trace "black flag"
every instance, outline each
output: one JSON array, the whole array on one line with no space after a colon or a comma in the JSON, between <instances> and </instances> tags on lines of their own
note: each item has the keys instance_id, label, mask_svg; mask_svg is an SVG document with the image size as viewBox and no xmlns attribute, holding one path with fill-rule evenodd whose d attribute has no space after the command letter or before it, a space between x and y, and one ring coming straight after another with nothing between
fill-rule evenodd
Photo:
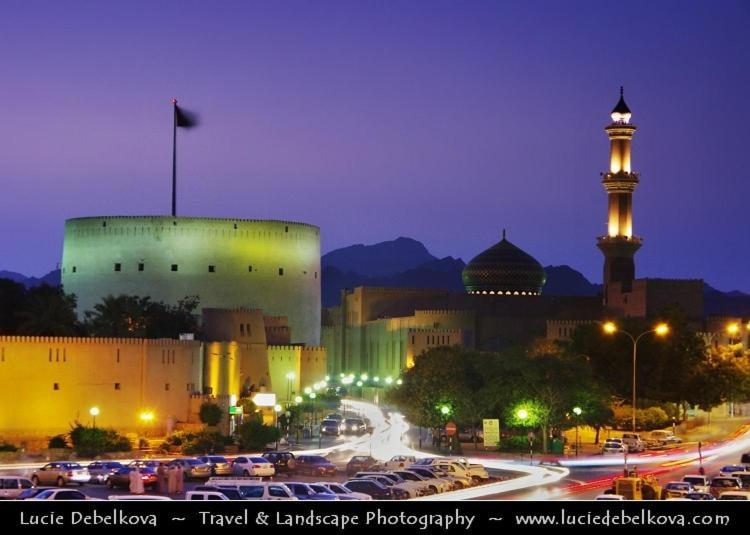
<instances>
[{"instance_id":1,"label":"black flag","mask_svg":"<svg viewBox=\"0 0 750 535\"><path fill-rule=\"evenodd\" d=\"M181 108L177 104L177 100L173 98L172 102L174 110L173 127L172 183L172 216L176 218L176 137L177 128L190 128L198 125L198 120L197 115Z\"/></svg>"},{"instance_id":2,"label":"black flag","mask_svg":"<svg viewBox=\"0 0 750 535\"><path fill-rule=\"evenodd\" d=\"M197 115L189 111L185 110L180 107L175 103L174 107L175 115L175 123L177 127L190 128L198 125L198 119Z\"/></svg>"}]
</instances>

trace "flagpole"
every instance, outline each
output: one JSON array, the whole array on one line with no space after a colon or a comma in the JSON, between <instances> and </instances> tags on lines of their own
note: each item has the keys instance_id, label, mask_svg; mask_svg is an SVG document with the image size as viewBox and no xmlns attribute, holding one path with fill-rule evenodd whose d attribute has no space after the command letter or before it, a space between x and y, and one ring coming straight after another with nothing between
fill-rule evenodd
<instances>
[{"instance_id":1,"label":"flagpole","mask_svg":"<svg viewBox=\"0 0 750 535\"><path fill-rule=\"evenodd\" d=\"M173 143L172 166L172 216L176 218L176 142L177 120L177 100L173 98L172 100L173 106Z\"/></svg>"}]
</instances>

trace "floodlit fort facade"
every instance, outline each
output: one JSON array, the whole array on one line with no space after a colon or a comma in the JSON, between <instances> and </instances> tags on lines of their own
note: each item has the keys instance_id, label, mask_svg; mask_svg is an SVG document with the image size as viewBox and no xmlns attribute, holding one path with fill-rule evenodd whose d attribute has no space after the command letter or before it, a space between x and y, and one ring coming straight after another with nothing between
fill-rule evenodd
<instances>
[{"instance_id":1,"label":"floodlit fort facade","mask_svg":"<svg viewBox=\"0 0 750 535\"><path fill-rule=\"evenodd\" d=\"M201 403L208 401L218 404L227 414L241 396L253 392L275 393L278 404L283 404L305 388L325 379L327 365L325 348L293 344L289 341L290 331L284 318L265 316L262 311L250 309L205 309L203 310L204 340L7 336L0 336L0 431L3 439L44 447L49 436L68 432L75 421L88 425L93 422L89 412L92 407L98 407L97 425L129 433L160 435L185 426L199 423L198 413ZM223 422L225 430L238 421L228 415Z\"/></svg>"},{"instance_id":2,"label":"floodlit fort facade","mask_svg":"<svg viewBox=\"0 0 750 535\"><path fill-rule=\"evenodd\" d=\"M61 269L62 284L65 291L77 295L79 316L108 295L137 295L172 304L187 296L198 295L200 308L233 308L242 307L262 309L265 314L287 317L292 334L292 342L316 346L320 340L320 229L313 225L285 221L154 216L114 217L75 218L66 221Z\"/></svg>"}]
</instances>

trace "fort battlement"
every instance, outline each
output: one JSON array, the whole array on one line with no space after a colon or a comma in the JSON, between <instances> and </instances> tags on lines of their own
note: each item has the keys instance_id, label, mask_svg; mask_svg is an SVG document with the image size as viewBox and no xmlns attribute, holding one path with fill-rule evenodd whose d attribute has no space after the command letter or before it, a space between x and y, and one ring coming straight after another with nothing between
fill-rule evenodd
<instances>
[{"instance_id":1,"label":"fort battlement","mask_svg":"<svg viewBox=\"0 0 750 535\"><path fill-rule=\"evenodd\" d=\"M0 338L0 343L4 342L9 343L33 343L56 344L84 344L115 345L119 346L128 345L152 345L183 346L198 345L199 342L192 340L183 340L160 338L160 339L126 338L90 337L63 337L2 335Z\"/></svg>"},{"instance_id":2,"label":"fort battlement","mask_svg":"<svg viewBox=\"0 0 750 535\"><path fill-rule=\"evenodd\" d=\"M133 215L131 216L92 216L68 219L65 223L83 223L96 225L103 229L109 227L103 223L116 222L159 224L167 226L178 226L182 223L227 223L232 230L239 230L239 225L250 224L267 224L290 225L314 229L319 232L319 227L308 223L284 220L232 218L209 217L159 216Z\"/></svg>"},{"instance_id":3,"label":"fort battlement","mask_svg":"<svg viewBox=\"0 0 750 535\"><path fill-rule=\"evenodd\" d=\"M433 334L437 333L448 334L460 334L462 329L456 329L436 328L432 329L428 328L411 328L407 330L409 334L416 334L420 333Z\"/></svg>"}]
</instances>

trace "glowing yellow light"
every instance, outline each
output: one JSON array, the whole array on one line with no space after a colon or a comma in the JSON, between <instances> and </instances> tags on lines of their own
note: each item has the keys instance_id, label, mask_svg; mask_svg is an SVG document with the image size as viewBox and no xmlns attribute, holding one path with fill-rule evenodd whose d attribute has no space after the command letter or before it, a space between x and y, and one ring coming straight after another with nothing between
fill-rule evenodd
<instances>
[{"instance_id":1,"label":"glowing yellow light","mask_svg":"<svg viewBox=\"0 0 750 535\"><path fill-rule=\"evenodd\" d=\"M296 376L294 372L290 372L286 374L286 378L289 380L291 380L295 379Z\"/></svg>"},{"instance_id":2,"label":"glowing yellow light","mask_svg":"<svg viewBox=\"0 0 750 535\"><path fill-rule=\"evenodd\" d=\"M301 396L295 396L294 400L296 404L302 403L303 399Z\"/></svg>"},{"instance_id":3,"label":"glowing yellow light","mask_svg":"<svg viewBox=\"0 0 750 535\"><path fill-rule=\"evenodd\" d=\"M669 333L669 327L666 323L662 323L658 325L657 325L655 329L655 333L660 336L663 336Z\"/></svg>"},{"instance_id":4,"label":"glowing yellow light","mask_svg":"<svg viewBox=\"0 0 750 535\"><path fill-rule=\"evenodd\" d=\"M97 407L95 406L90 408L89 413L92 416L98 416L100 413L100 409Z\"/></svg>"},{"instance_id":5,"label":"glowing yellow light","mask_svg":"<svg viewBox=\"0 0 750 535\"><path fill-rule=\"evenodd\" d=\"M153 421L154 417L154 413L151 411L142 411L139 416L140 420L146 423Z\"/></svg>"},{"instance_id":6,"label":"glowing yellow light","mask_svg":"<svg viewBox=\"0 0 750 535\"><path fill-rule=\"evenodd\" d=\"M282 411L282 406L278 404L277 403L274 407L274 411L278 413Z\"/></svg>"},{"instance_id":7,"label":"glowing yellow light","mask_svg":"<svg viewBox=\"0 0 750 535\"><path fill-rule=\"evenodd\" d=\"M739 332L740 328L739 324L736 322L732 322L734 323L731 323L726 326L726 330L728 334L733 336L737 334Z\"/></svg>"},{"instance_id":8,"label":"glowing yellow light","mask_svg":"<svg viewBox=\"0 0 750 535\"><path fill-rule=\"evenodd\" d=\"M608 334L612 334L616 332L617 331L617 327L615 323L611 322L607 322L603 324L603 328L604 332Z\"/></svg>"},{"instance_id":9,"label":"glowing yellow light","mask_svg":"<svg viewBox=\"0 0 750 535\"><path fill-rule=\"evenodd\" d=\"M523 420L527 419L529 415L527 410L523 409L521 409L517 411L517 417L522 420Z\"/></svg>"}]
</instances>

